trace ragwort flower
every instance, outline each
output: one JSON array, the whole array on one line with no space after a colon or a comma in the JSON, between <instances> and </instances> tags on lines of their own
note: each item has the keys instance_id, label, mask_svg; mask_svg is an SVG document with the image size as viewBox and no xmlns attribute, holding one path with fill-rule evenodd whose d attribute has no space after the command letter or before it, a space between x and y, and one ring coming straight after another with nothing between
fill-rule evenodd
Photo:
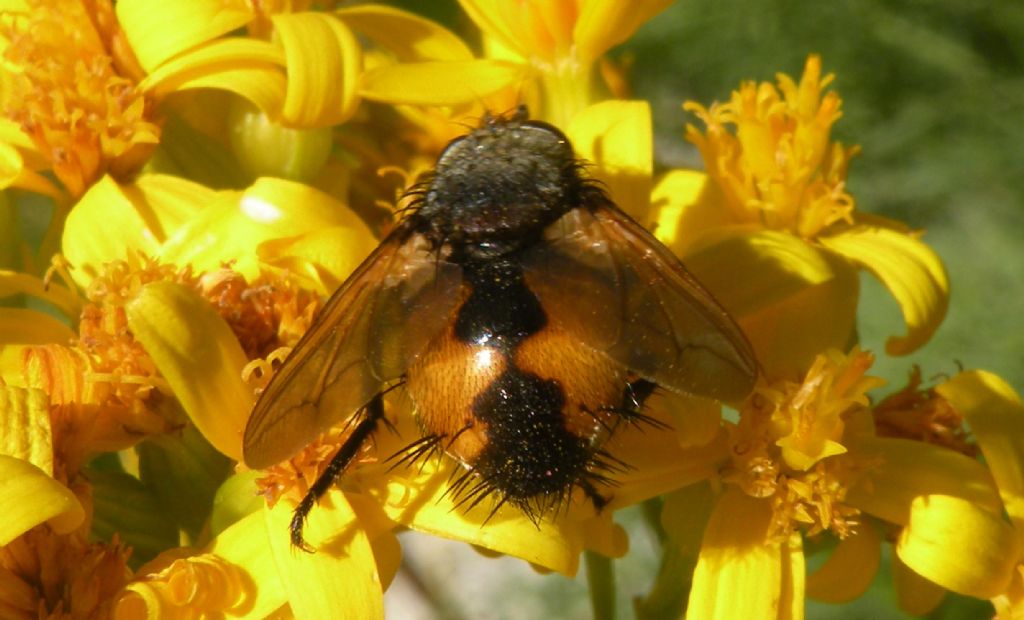
<instances>
[{"instance_id":1,"label":"ragwort flower","mask_svg":"<svg viewBox=\"0 0 1024 620\"><path fill-rule=\"evenodd\" d=\"M1019 396L1005 381L990 372L970 371L961 373L935 388L935 393L963 417L969 425L997 487L1001 502L973 502L969 499L938 492L915 497L909 513L909 526L902 531L895 548L900 560L916 572L947 589L974 597L991 599L999 618L1020 618L1024 613L1024 409Z\"/></svg>"},{"instance_id":2,"label":"ragwort flower","mask_svg":"<svg viewBox=\"0 0 1024 620\"><path fill-rule=\"evenodd\" d=\"M727 423L729 453L706 483L668 494L661 520L672 542L666 553L690 553L696 556L687 612L701 618L789 617L802 615L805 596L832 603L849 602L864 593L872 581L881 559L881 543L890 531L925 547L932 539L934 522L914 519L924 498L942 495L954 503L969 504L982 515L999 509L999 497L984 465L958 451L914 439L881 437L875 434L868 392L882 382L865 374L872 362L872 356L856 349L846 356L834 351L818 357L801 383L782 380L760 385L740 410L738 423ZM926 613L941 598L941 590L919 578L915 592L901 592L901 602L914 613ZM804 548L835 542L823 565L807 575ZM990 561L979 580L1003 579L1005 572L990 578L994 569L1005 565ZM644 604L655 607L664 603L665 594L655 592ZM949 549L946 560L959 566ZM703 537L695 541L693 533L703 531ZM911 567L931 579L931 573ZM934 549L928 559L936 564Z\"/></svg>"},{"instance_id":3,"label":"ragwort flower","mask_svg":"<svg viewBox=\"0 0 1024 620\"><path fill-rule=\"evenodd\" d=\"M159 121L154 118L154 104L136 87L142 71L117 22L111 3L49 2L41 0L4 5L2 28L4 62L2 99L4 117L18 126L31 143L35 154L44 159L72 198L80 197L87 187L108 172L124 180L138 171L160 138ZM22 163L20 175L23 181L39 180ZM20 145L16 135L7 142L7 150Z\"/></svg>"},{"instance_id":4,"label":"ragwort flower","mask_svg":"<svg viewBox=\"0 0 1024 620\"><path fill-rule=\"evenodd\" d=\"M728 102L709 107L688 103L708 128L703 132L690 125L686 136L700 148L708 172L671 171L660 180L654 191L656 234L679 254L746 330L768 377L796 377L806 370L816 354L828 347L846 348L855 337L854 326L859 289L856 271L866 268L888 288L901 307L909 333L888 339L887 353L903 355L923 346L941 322L948 304L948 281L940 258L905 225L854 211L854 200L845 187L846 169L857 149L828 141L832 124L840 117L840 100L836 92L823 92L833 76L821 77L821 59L810 56L799 84L780 73L777 85L744 83ZM749 274L740 280L734 274Z\"/></svg>"},{"instance_id":5,"label":"ragwort flower","mask_svg":"<svg viewBox=\"0 0 1024 620\"><path fill-rule=\"evenodd\" d=\"M593 79L597 64L606 51L628 39L641 25L671 4L663 0L648 0L628 4L606 0L571 0L511 2L466 0L459 3L483 34L485 58L475 59L468 55L383 65L368 72L363 87L366 96L377 100L424 105L454 106L485 102L491 110L503 111L523 102L528 104L534 116L565 127L577 113L600 99Z\"/></svg>"}]
</instances>

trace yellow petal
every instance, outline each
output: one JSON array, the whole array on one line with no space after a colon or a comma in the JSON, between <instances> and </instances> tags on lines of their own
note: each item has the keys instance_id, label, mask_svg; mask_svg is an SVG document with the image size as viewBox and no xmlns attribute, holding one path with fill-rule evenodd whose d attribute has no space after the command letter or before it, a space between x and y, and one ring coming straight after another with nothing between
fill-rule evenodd
<instances>
[{"instance_id":1,"label":"yellow petal","mask_svg":"<svg viewBox=\"0 0 1024 620\"><path fill-rule=\"evenodd\" d=\"M153 2L146 0L119 0L115 6L118 22L124 30L133 51L148 74L163 62L191 48L242 27L253 19L254 15L244 0L180 0L173 2Z\"/></svg>"},{"instance_id":2,"label":"yellow petal","mask_svg":"<svg viewBox=\"0 0 1024 620\"><path fill-rule=\"evenodd\" d=\"M440 62L421 62L385 66L373 69L364 74L361 89L362 96L371 100L399 104L450 106L477 102L489 95L508 87L518 85L526 78L527 70L523 65L499 61L485 60L465 60Z\"/></svg>"},{"instance_id":3,"label":"yellow petal","mask_svg":"<svg viewBox=\"0 0 1024 620\"><path fill-rule=\"evenodd\" d=\"M241 435L253 402L252 392L241 381L242 370L248 361L231 329L206 301L193 291L177 283L158 281L143 286L126 307L129 328L149 354L187 413L208 441L222 453L236 460L241 460Z\"/></svg>"},{"instance_id":4,"label":"yellow petal","mask_svg":"<svg viewBox=\"0 0 1024 620\"><path fill-rule=\"evenodd\" d=\"M386 513L376 500L368 495L357 493L347 493L345 496L371 544L381 584L385 591L395 576L402 563L402 553L401 546L394 532L395 523L388 518Z\"/></svg>"},{"instance_id":5,"label":"yellow petal","mask_svg":"<svg viewBox=\"0 0 1024 620\"><path fill-rule=\"evenodd\" d=\"M271 17L277 37L285 53L288 75L287 92L281 117L289 124L300 127L320 127L338 124L350 118L358 104L357 86L360 78L362 51L355 37L342 21L329 14L303 12L278 14Z\"/></svg>"},{"instance_id":6,"label":"yellow petal","mask_svg":"<svg viewBox=\"0 0 1024 620\"><path fill-rule=\"evenodd\" d=\"M185 221L217 195L213 190L180 178L163 175L142 175L131 185L120 185L107 175L89 188L72 210L65 223L62 245L63 254L73 266L72 277L84 289L96 275L98 266L116 260L124 260L133 250L149 255L157 254L161 244Z\"/></svg>"},{"instance_id":7,"label":"yellow petal","mask_svg":"<svg viewBox=\"0 0 1024 620\"><path fill-rule=\"evenodd\" d=\"M481 31L485 39L497 39L499 45L512 51L519 56L525 58L529 56L532 49L538 47L523 39L534 31L539 38L544 28L542 24L537 24L532 28L524 28L521 37L515 26L520 24L514 24L508 17L517 13L524 13L531 10L530 3L516 3L511 5L497 0L458 0L461 7ZM557 1L548 3L539 3L538 9L542 9L547 5L552 6L565 5Z\"/></svg>"},{"instance_id":8,"label":"yellow petal","mask_svg":"<svg viewBox=\"0 0 1024 620\"><path fill-rule=\"evenodd\" d=\"M734 227L723 231L719 237L683 259L684 264L712 293L738 322L753 346L765 376L771 380L783 378L793 380L801 378L819 353L830 348L845 350L854 334L859 284L857 272L847 261L822 251L789 233L765 230L749 231Z\"/></svg>"},{"instance_id":9,"label":"yellow petal","mask_svg":"<svg viewBox=\"0 0 1024 620\"><path fill-rule=\"evenodd\" d=\"M889 290L900 305L908 331L904 337L889 337L885 350L892 355L904 355L912 352L927 342L945 317L949 298L949 284L944 266L935 252L916 237L886 228L859 226L833 236L818 238L823 245L862 265L873 273Z\"/></svg>"},{"instance_id":10,"label":"yellow petal","mask_svg":"<svg viewBox=\"0 0 1024 620\"><path fill-rule=\"evenodd\" d=\"M653 231L659 240L669 247L680 257L692 253L694 240L709 229L717 228L728 223L729 210L720 208L720 202L708 199L709 194L717 192L716 186L705 173L696 170L674 169L664 174L655 184L651 194L651 204L648 216Z\"/></svg>"},{"instance_id":11,"label":"yellow petal","mask_svg":"<svg viewBox=\"0 0 1024 620\"><path fill-rule=\"evenodd\" d=\"M320 294L329 295L346 279L374 247L376 240L365 231L344 226L333 226L311 231L297 237L267 240L257 247L257 255L262 262L309 279L309 288L315 288Z\"/></svg>"},{"instance_id":12,"label":"yellow petal","mask_svg":"<svg viewBox=\"0 0 1024 620\"><path fill-rule=\"evenodd\" d=\"M1019 396L1010 385L996 375L983 371L973 371L960 374L935 389L964 417L984 455L986 463L999 489L1005 509L1018 532L1024 537L1024 407Z\"/></svg>"},{"instance_id":13,"label":"yellow petal","mask_svg":"<svg viewBox=\"0 0 1024 620\"><path fill-rule=\"evenodd\" d=\"M807 596L820 601L830 603L844 603L854 600L867 591L875 577L881 561L881 551L882 537L877 527L870 521L866 520L859 525L855 533L840 541L832 551L823 565L807 577Z\"/></svg>"},{"instance_id":14,"label":"yellow petal","mask_svg":"<svg viewBox=\"0 0 1024 620\"><path fill-rule=\"evenodd\" d=\"M474 57L467 45L456 35L441 25L417 15L392 7L374 4L367 4L341 8L335 12L344 22L379 45L391 51L398 60L405 62L428 60L470 60Z\"/></svg>"},{"instance_id":15,"label":"yellow petal","mask_svg":"<svg viewBox=\"0 0 1024 620\"><path fill-rule=\"evenodd\" d=\"M280 607L285 601L285 590L278 575L278 568L271 553L267 553L269 544L263 511L257 511L241 519L216 537L209 547L207 551L225 559L242 568L251 576L253 584L257 584L257 595L252 608L248 612L249 617L259 618Z\"/></svg>"},{"instance_id":16,"label":"yellow petal","mask_svg":"<svg viewBox=\"0 0 1024 620\"><path fill-rule=\"evenodd\" d=\"M630 469L612 476L617 484L608 507L612 509L628 506L691 484L716 477L720 465L727 457L729 450L724 430L719 427L713 441L705 445L682 448L675 433L631 427L617 432L605 447L607 451L626 462Z\"/></svg>"},{"instance_id":17,"label":"yellow petal","mask_svg":"<svg viewBox=\"0 0 1024 620\"><path fill-rule=\"evenodd\" d=\"M347 617L364 619L383 618L383 594L370 541L343 493L333 489L322 497L316 509L311 514L304 532L307 541L316 549L316 553L304 553L291 546L288 529L295 503L282 499L271 509L265 510L266 535L293 612L297 618L333 618L342 610Z\"/></svg>"},{"instance_id":18,"label":"yellow petal","mask_svg":"<svg viewBox=\"0 0 1024 620\"><path fill-rule=\"evenodd\" d=\"M182 549L172 549L166 554L170 559L158 558L140 569L115 603L113 617L118 620L134 620L140 618L164 618L193 617L200 608L206 616L216 617L267 618L287 602L273 556L269 551L264 516L260 510L240 520L217 536L204 553L181 559Z\"/></svg>"},{"instance_id":19,"label":"yellow petal","mask_svg":"<svg viewBox=\"0 0 1024 620\"><path fill-rule=\"evenodd\" d=\"M579 59L585 63L592 62L609 49L629 39L640 26L672 4L672 0L635 0L631 2L622 2L618 0L594 0L581 3L580 12L575 25L573 36Z\"/></svg>"},{"instance_id":20,"label":"yellow petal","mask_svg":"<svg viewBox=\"0 0 1024 620\"><path fill-rule=\"evenodd\" d=\"M250 101L266 114L276 116L285 97L286 81L282 68L285 64L285 58L281 49L269 42L249 39L232 38L215 41L174 58L158 68L140 83L139 88L163 97L173 91L211 88L232 92L244 97Z\"/></svg>"},{"instance_id":21,"label":"yellow petal","mask_svg":"<svg viewBox=\"0 0 1024 620\"><path fill-rule=\"evenodd\" d=\"M873 437L858 441L855 446L849 446L869 467L864 476L848 490L847 501L850 505L895 524L904 525L909 522L912 502L918 496L933 494L949 495L961 498L981 508L995 512L1001 510L1001 501L988 471L983 464L960 453L941 447L907 439Z\"/></svg>"},{"instance_id":22,"label":"yellow petal","mask_svg":"<svg viewBox=\"0 0 1024 620\"><path fill-rule=\"evenodd\" d=\"M893 582L899 608L910 615L917 616L924 616L932 612L942 601L946 594L947 590L923 577L908 567L899 558L897 554L891 553L891 567Z\"/></svg>"},{"instance_id":23,"label":"yellow petal","mask_svg":"<svg viewBox=\"0 0 1024 620\"><path fill-rule=\"evenodd\" d=\"M575 503L569 506L572 520L563 512L553 519L545 518L534 524L517 509L507 505L500 508L484 523L494 506L488 500L468 511L465 506L456 507L456 500L450 492L450 476L459 475L451 458L431 459L412 468L401 468L385 475L386 466L367 466L355 472L378 501L393 521L427 534L465 542L500 553L521 558L531 563L565 575L574 575L578 567L579 556L584 546L580 512L586 512L586 517L593 516L593 509L579 509ZM378 450L389 455L408 444L379 436Z\"/></svg>"},{"instance_id":24,"label":"yellow petal","mask_svg":"<svg viewBox=\"0 0 1024 620\"><path fill-rule=\"evenodd\" d=\"M53 343L66 344L74 338L74 332L64 323L46 314L37 311L20 308L6 308L0 307L0 343L9 344L42 344Z\"/></svg>"},{"instance_id":25,"label":"yellow petal","mask_svg":"<svg viewBox=\"0 0 1024 620\"><path fill-rule=\"evenodd\" d=\"M979 598L990 598L1006 590L1014 574L1016 564L1023 559L1020 543L1012 528L999 514L979 507L964 499L942 495L929 495L916 498L913 502L908 525L901 532L895 551L906 565L928 579L952 591Z\"/></svg>"},{"instance_id":26,"label":"yellow petal","mask_svg":"<svg viewBox=\"0 0 1024 620\"><path fill-rule=\"evenodd\" d=\"M736 490L729 490L722 495L709 521L705 531L697 567L694 573L688 608L688 616L703 619L766 618L783 618L802 617L798 610L803 606L802 588L793 587L797 573L803 571L802 554L799 550L799 537L779 541L767 539L772 513L768 502L751 498Z\"/></svg>"},{"instance_id":27,"label":"yellow petal","mask_svg":"<svg viewBox=\"0 0 1024 620\"><path fill-rule=\"evenodd\" d=\"M653 164L653 137L649 104L645 101L605 101L585 108L574 117L567 130L567 134L580 157L594 166L589 172L606 185L613 201L628 214L646 224L644 220L649 210Z\"/></svg>"},{"instance_id":28,"label":"yellow petal","mask_svg":"<svg viewBox=\"0 0 1024 620\"><path fill-rule=\"evenodd\" d=\"M73 268L71 273L77 283L85 289L97 273L97 267L111 261L124 258L128 250L135 250L152 255L159 248L159 240L148 231L149 222L142 211L135 205L127 193L110 177L106 175L88 189L67 217L63 235L62 252Z\"/></svg>"},{"instance_id":29,"label":"yellow petal","mask_svg":"<svg viewBox=\"0 0 1024 620\"><path fill-rule=\"evenodd\" d=\"M163 246L160 256L165 261L180 265L191 265L197 272L218 269L226 261L235 261L233 269L254 280L259 271L257 247L264 241L297 237L311 231L323 230L333 226L343 226L355 231L355 236L367 240L363 245L336 248L336 254L362 260L375 243L367 226L356 214L332 197L304 184L270 177L259 179L243 192L224 193L220 199L179 229Z\"/></svg>"},{"instance_id":30,"label":"yellow petal","mask_svg":"<svg viewBox=\"0 0 1024 620\"><path fill-rule=\"evenodd\" d=\"M15 142L11 141L12 126L20 134L19 138L28 138L10 119L0 119L0 188L14 187L26 190L59 200L63 200L66 196L51 180L29 167L26 158L41 159L31 143L22 144L20 139ZM44 161L33 162L35 168L41 170L47 168L48 164Z\"/></svg>"},{"instance_id":31,"label":"yellow petal","mask_svg":"<svg viewBox=\"0 0 1024 620\"><path fill-rule=\"evenodd\" d=\"M36 466L49 476L53 476L53 440L50 422L49 403L46 393L38 389L30 389L0 385L0 450L0 454L24 460Z\"/></svg>"},{"instance_id":32,"label":"yellow petal","mask_svg":"<svg viewBox=\"0 0 1024 620\"><path fill-rule=\"evenodd\" d=\"M80 526L85 517L84 509L73 493L34 465L24 460L0 454L0 506L4 506L4 517L0 522L0 547L4 546L31 528L46 521L58 533L68 533Z\"/></svg>"}]
</instances>

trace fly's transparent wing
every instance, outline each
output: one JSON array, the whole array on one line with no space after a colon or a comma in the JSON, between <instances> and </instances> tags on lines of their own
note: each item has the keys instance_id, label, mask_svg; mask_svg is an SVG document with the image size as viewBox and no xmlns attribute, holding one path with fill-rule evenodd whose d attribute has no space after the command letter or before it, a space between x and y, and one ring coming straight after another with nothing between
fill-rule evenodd
<instances>
[{"instance_id":1,"label":"fly's transparent wing","mask_svg":"<svg viewBox=\"0 0 1024 620\"><path fill-rule=\"evenodd\" d=\"M461 268L440 258L418 234L405 238L396 229L335 292L259 398L246 427L243 444L245 463L252 468L263 468L290 457L324 431L359 410L390 381L400 378L433 337L446 327L451 312L457 302L462 279Z\"/></svg>"},{"instance_id":2,"label":"fly's transparent wing","mask_svg":"<svg viewBox=\"0 0 1024 620\"><path fill-rule=\"evenodd\" d=\"M524 253L524 270L530 289L538 296L550 320L559 328L568 331L582 343L600 351L646 379L672 390L729 401L741 399L753 388L758 366L748 341L728 314L683 266L674 255L641 226L610 203L596 208L575 208L546 230L546 242L533 246Z\"/></svg>"}]
</instances>

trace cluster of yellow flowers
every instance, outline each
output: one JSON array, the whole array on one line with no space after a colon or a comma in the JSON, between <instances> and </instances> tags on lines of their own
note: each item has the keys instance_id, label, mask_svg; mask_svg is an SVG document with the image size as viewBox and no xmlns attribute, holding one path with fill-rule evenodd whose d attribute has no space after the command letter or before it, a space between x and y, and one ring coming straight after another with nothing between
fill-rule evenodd
<instances>
[{"instance_id":1,"label":"cluster of yellow flowers","mask_svg":"<svg viewBox=\"0 0 1024 620\"><path fill-rule=\"evenodd\" d=\"M1011 387L993 373L966 370L930 388L914 376L907 388L877 403L869 393L882 383L868 374L874 357L857 346L858 273L867 269L899 303L908 331L887 341L886 355L904 355L926 344L945 316L949 292L944 267L934 252L905 224L858 212L844 184L853 149L829 139L842 103L813 55L799 80L742 84L725 104L684 106L700 120L685 135L703 154L705 170L654 171L649 103L625 98L623 71L603 56L670 3L665 0L459 0L483 40L481 54L436 22L376 3L316 10L306 1L1 0L0 10L0 247L13 248L19 267L0 274L0 478L0 615L4 618L383 617L383 594L402 562L396 531L406 528L463 541L563 574L575 574L581 555L615 558L627 552L626 534L613 520L613 510L660 496L668 567L638 610L703 618L800 618L807 598L846 602L865 592L879 567L883 542L891 542L900 604L914 614L934 609L947 590L991 600L1000 618L1024 618L1024 405ZM719 299L749 336L763 371L753 393L726 416L718 403L659 392L650 407L675 430L626 429L608 449L631 468L617 474L613 503L599 513L583 501L537 523L507 510L486 523L455 509L445 487L455 464L443 458L394 469L382 460L417 434L408 416L398 417L398 434L382 433L311 517L305 536L321 551L297 554L286 535L292 509L344 436L333 432L288 462L259 473L240 466L243 425L274 361L303 334L324 299L364 258L391 223L400 194L470 122L524 102L536 116L562 128L618 205L657 235ZM50 217L40 241L25 240L18 216ZM824 564L808 574L804 548L832 547Z\"/></svg>"}]
</instances>

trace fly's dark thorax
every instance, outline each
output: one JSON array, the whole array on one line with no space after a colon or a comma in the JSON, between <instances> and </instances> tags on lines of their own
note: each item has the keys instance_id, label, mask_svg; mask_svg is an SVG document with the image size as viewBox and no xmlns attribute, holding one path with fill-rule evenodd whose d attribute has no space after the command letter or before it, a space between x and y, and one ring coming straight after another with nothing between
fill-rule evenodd
<instances>
[{"instance_id":1,"label":"fly's dark thorax","mask_svg":"<svg viewBox=\"0 0 1024 620\"><path fill-rule=\"evenodd\" d=\"M406 385L417 407L417 416L426 434L445 437L439 445L471 470L473 478L463 479L464 485L478 495L492 492L501 499L529 508L531 501L558 501L575 486L596 475L591 471L608 426L606 410L620 406L626 379L622 370L605 356L580 346L571 336L559 330L528 286L515 254L491 260L464 262L464 298L446 334L409 371Z\"/></svg>"},{"instance_id":2,"label":"fly's dark thorax","mask_svg":"<svg viewBox=\"0 0 1024 620\"><path fill-rule=\"evenodd\" d=\"M468 135L453 141L439 158L435 173L423 182L414 193L418 195L416 217L422 223L421 231L438 246L449 246L463 254L452 260L482 262L509 255L539 240L543 230L571 209L581 204L581 195L587 188L571 146L565 135L550 125L517 118L498 122L493 119Z\"/></svg>"}]
</instances>

